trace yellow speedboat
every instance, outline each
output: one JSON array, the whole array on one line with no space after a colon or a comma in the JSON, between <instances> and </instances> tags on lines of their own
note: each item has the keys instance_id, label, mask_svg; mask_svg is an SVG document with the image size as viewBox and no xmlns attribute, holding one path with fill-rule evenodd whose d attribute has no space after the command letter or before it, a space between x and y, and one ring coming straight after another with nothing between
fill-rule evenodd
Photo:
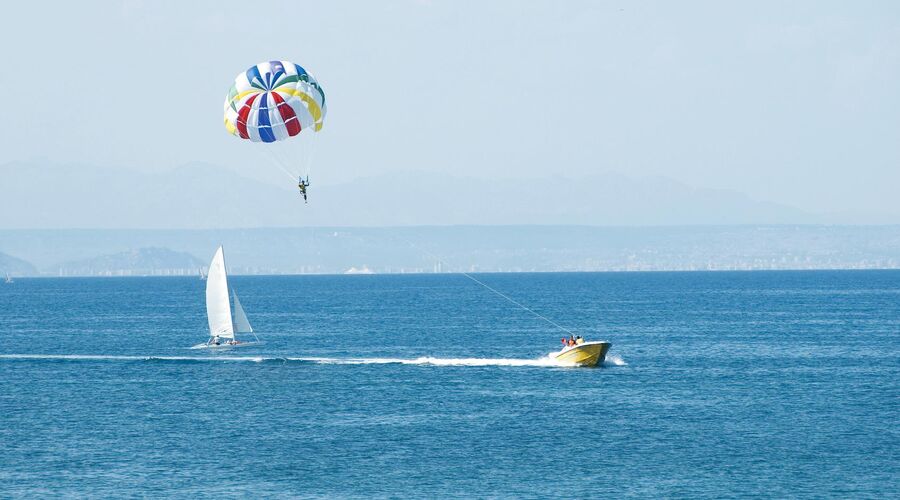
<instances>
[{"instance_id":1,"label":"yellow speedboat","mask_svg":"<svg viewBox=\"0 0 900 500\"><path fill-rule=\"evenodd\" d=\"M571 364L584 367L593 367L604 360L607 352L611 346L611 343L603 341L593 341L591 342L585 342L572 346L567 346L553 356L555 360L561 363Z\"/></svg>"}]
</instances>

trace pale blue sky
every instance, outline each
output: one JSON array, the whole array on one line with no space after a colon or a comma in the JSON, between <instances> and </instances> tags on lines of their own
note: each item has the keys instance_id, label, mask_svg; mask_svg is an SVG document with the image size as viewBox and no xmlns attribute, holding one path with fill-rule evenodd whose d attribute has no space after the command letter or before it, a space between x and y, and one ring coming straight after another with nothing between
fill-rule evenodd
<instances>
[{"instance_id":1,"label":"pale blue sky","mask_svg":"<svg viewBox=\"0 0 900 500\"><path fill-rule=\"evenodd\" d=\"M255 151L225 132L221 122L223 96L237 73L262 60L287 59L303 65L319 79L328 95L329 111L312 170L318 182L331 184L396 170L438 171L485 178L557 176L577 177L610 170L637 177L662 175L699 187L736 189L760 200L790 204L814 212L846 211L900 214L900 6L898 2L505 2L495 1L295 2L246 2L18 2L4 6L3 57L0 73L4 120L0 120L0 163L37 157L142 170L165 170L190 161L207 161L274 183L285 179Z\"/></svg>"}]
</instances>

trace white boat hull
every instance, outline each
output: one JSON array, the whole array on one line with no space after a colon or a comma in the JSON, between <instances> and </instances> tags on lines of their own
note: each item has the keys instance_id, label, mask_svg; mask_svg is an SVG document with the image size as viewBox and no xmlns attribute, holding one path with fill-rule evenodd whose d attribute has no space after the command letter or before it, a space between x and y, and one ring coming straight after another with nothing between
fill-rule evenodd
<instances>
[{"instance_id":1,"label":"white boat hull","mask_svg":"<svg viewBox=\"0 0 900 500\"><path fill-rule=\"evenodd\" d=\"M265 343L261 341L253 341L251 342L240 342L235 344L231 344L223 343L218 345L214 344L206 344L206 343L195 345L189 349L202 349L221 350L225 350L235 348L248 347L262 345Z\"/></svg>"}]
</instances>

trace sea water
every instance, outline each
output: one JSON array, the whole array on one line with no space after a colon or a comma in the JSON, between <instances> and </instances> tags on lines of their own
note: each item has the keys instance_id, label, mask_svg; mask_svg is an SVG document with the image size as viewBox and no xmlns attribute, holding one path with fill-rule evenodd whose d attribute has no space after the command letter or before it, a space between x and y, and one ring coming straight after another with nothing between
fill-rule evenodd
<instances>
[{"instance_id":1,"label":"sea water","mask_svg":"<svg viewBox=\"0 0 900 500\"><path fill-rule=\"evenodd\" d=\"M231 277L263 345L215 352L189 349L207 339L203 281L193 278L20 279L0 287L0 496L115 496L475 497L890 497L900 492L900 271L762 272L482 274L479 279L572 331L614 344L604 365L594 369L556 367L547 357L567 334L459 275Z\"/></svg>"}]
</instances>

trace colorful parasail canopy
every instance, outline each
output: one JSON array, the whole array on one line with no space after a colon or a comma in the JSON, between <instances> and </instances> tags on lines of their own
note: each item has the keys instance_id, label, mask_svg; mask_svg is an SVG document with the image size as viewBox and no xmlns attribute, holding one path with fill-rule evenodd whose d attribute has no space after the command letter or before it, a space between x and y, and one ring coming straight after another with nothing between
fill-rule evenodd
<instances>
[{"instance_id":1,"label":"colorful parasail canopy","mask_svg":"<svg viewBox=\"0 0 900 500\"><path fill-rule=\"evenodd\" d=\"M226 129L233 135L255 142L273 142L288 139L304 131L318 132L323 126L326 108L324 91L315 79L300 66L287 61L271 61L258 64L237 76L225 99L224 108L224 120Z\"/></svg>"}]
</instances>

